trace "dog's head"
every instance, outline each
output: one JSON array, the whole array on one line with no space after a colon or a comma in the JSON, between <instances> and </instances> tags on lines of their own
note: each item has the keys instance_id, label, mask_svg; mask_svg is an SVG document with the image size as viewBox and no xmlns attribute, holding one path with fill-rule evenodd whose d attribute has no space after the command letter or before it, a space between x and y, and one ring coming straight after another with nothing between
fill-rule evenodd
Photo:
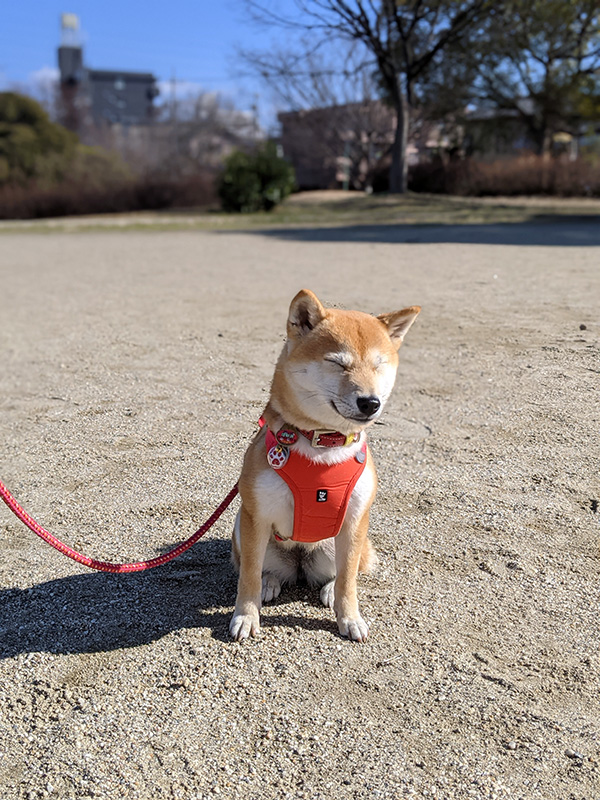
<instances>
[{"instance_id":1,"label":"dog's head","mask_svg":"<svg viewBox=\"0 0 600 800\"><path fill-rule=\"evenodd\" d=\"M395 380L398 361L397 353L407 332L421 310L416 306L375 317L362 312L325 308L311 291L301 290L291 303L287 325L288 339L278 363L273 389L277 390L280 410L286 416L293 415L295 424L337 430L347 434L361 430L378 418L391 392Z\"/></svg>"}]
</instances>

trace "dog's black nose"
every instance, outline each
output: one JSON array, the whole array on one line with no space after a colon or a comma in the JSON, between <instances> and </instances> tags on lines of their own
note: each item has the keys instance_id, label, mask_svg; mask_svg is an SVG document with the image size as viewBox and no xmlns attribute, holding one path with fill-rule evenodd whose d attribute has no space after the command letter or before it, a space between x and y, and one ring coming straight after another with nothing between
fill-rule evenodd
<instances>
[{"instance_id":1,"label":"dog's black nose","mask_svg":"<svg viewBox=\"0 0 600 800\"><path fill-rule=\"evenodd\" d=\"M379 398L375 396L366 396L362 397L358 397L356 402L360 412L366 416L371 416L377 412L381 405Z\"/></svg>"}]
</instances>

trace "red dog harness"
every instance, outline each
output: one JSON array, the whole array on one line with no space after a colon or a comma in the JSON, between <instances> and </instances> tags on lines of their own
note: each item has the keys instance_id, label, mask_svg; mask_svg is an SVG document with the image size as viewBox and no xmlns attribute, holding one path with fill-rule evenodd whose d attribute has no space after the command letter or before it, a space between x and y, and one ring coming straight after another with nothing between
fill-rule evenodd
<instances>
[{"instance_id":1,"label":"red dog harness","mask_svg":"<svg viewBox=\"0 0 600 800\"><path fill-rule=\"evenodd\" d=\"M365 441L361 449L354 457L337 464L321 464L308 459L287 446L296 442L298 437L295 431L284 427L275 435L268 429L266 436L267 461L287 483L294 496L294 519L292 541L311 543L336 536L341 528L352 492L366 465L367 445ZM341 446L354 442L356 437L346 437L342 434L299 431L314 442L318 435L320 446ZM342 440L335 440L336 434Z\"/></svg>"}]
</instances>

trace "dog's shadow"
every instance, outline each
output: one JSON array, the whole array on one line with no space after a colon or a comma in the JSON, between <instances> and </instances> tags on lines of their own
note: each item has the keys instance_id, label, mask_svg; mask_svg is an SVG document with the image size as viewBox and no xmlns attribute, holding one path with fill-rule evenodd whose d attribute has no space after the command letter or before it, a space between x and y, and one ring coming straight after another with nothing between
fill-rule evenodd
<instances>
[{"instance_id":1,"label":"dog's shadow","mask_svg":"<svg viewBox=\"0 0 600 800\"><path fill-rule=\"evenodd\" d=\"M76 654L102 652L148 644L176 630L210 628L212 638L229 642L228 626L236 593L237 577L230 563L230 541L206 539L202 544L175 561L149 571L126 574L87 572L44 582L27 589L15 588L0 590L0 659L12 658L22 653ZM285 596L269 606L273 609L263 619L264 628L276 626L301 627L311 630L324 629L336 636L337 628L332 620L313 619L286 613L284 609L289 602L306 598L308 591L315 606L319 606L318 592L302 584L287 588Z\"/></svg>"},{"instance_id":2,"label":"dog's shadow","mask_svg":"<svg viewBox=\"0 0 600 800\"><path fill-rule=\"evenodd\" d=\"M221 540L207 540L188 554L168 564L146 572L127 574L113 574L88 572L48 581L27 589L12 588L0 591L0 658L9 658L24 652L46 652L58 654L89 653L134 647L152 642L175 630L208 627L215 638L226 640L231 608L223 608L224 602L235 597L236 576L229 560L230 542Z\"/></svg>"}]
</instances>

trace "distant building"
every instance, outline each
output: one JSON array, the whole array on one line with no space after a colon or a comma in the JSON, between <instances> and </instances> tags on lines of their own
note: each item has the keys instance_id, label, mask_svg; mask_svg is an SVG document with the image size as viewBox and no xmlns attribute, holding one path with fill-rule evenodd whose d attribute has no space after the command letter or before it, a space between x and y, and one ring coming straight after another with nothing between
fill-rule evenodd
<instances>
[{"instance_id":1,"label":"distant building","mask_svg":"<svg viewBox=\"0 0 600 800\"><path fill-rule=\"evenodd\" d=\"M510 156L524 152L535 152L538 146L527 127L525 117L534 115L534 102L528 98L523 98L518 101L518 108L504 109L493 107L478 107L470 108L465 112L463 121L464 133L462 148L466 155L475 155L487 157Z\"/></svg>"},{"instance_id":2,"label":"distant building","mask_svg":"<svg viewBox=\"0 0 600 800\"><path fill-rule=\"evenodd\" d=\"M87 70L88 89L91 101L91 114L96 122L106 122L110 124L137 125L151 122L153 118L153 100L157 96L156 79L151 73L133 72L119 72L112 70Z\"/></svg>"},{"instance_id":3,"label":"distant building","mask_svg":"<svg viewBox=\"0 0 600 800\"><path fill-rule=\"evenodd\" d=\"M193 175L203 170L214 172L230 152L237 147L248 150L265 137L254 113L242 112L221 102L217 94L204 92L177 99L173 93L170 105L155 106L154 101L159 93L155 76L148 72L131 72L112 69L99 70L86 67L79 32L79 19L74 14L62 14L61 19L61 43L58 49L58 62L60 74L60 88L57 116L61 123L77 133L83 143L102 147L119 154L133 171L178 175Z\"/></svg>"},{"instance_id":4,"label":"distant building","mask_svg":"<svg viewBox=\"0 0 600 800\"><path fill-rule=\"evenodd\" d=\"M294 166L297 184L300 189L363 188L371 182L373 170L393 141L393 116L388 108L381 103L367 101L363 103L354 103L279 113L278 118L281 128L280 141L284 157Z\"/></svg>"},{"instance_id":5,"label":"distant building","mask_svg":"<svg viewBox=\"0 0 600 800\"><path fill-rule=\"evenodd\" d=\"M342 105L280 113L278 117L281 127L280 140L284 157L294 166L298 188L305 189L350 188L364 190L381 189L387 180L395 131L395 117L391 108L380 100L366 100ZM415 113L412 117L406 154L409 165L415 164L450 146L450 138L442 123L431 123Z\"/></svg>"},{"instance_id":6,"label":"distant building","mask_svg":"<svg viewBox=\"0 0 600 800\"><path fill-rule=\"evenodd\" d=\"M58 50L58 62L60 74L60 110L63 124L82 135L91 126L115 125L134 126L149 124L153 119L155 98L158 94L155 77L152 73L89 69L84 64L83 51L79 38L79 20L75 14L62 14L61 19L61 44Z\"/></svg>"}]
</instances>

